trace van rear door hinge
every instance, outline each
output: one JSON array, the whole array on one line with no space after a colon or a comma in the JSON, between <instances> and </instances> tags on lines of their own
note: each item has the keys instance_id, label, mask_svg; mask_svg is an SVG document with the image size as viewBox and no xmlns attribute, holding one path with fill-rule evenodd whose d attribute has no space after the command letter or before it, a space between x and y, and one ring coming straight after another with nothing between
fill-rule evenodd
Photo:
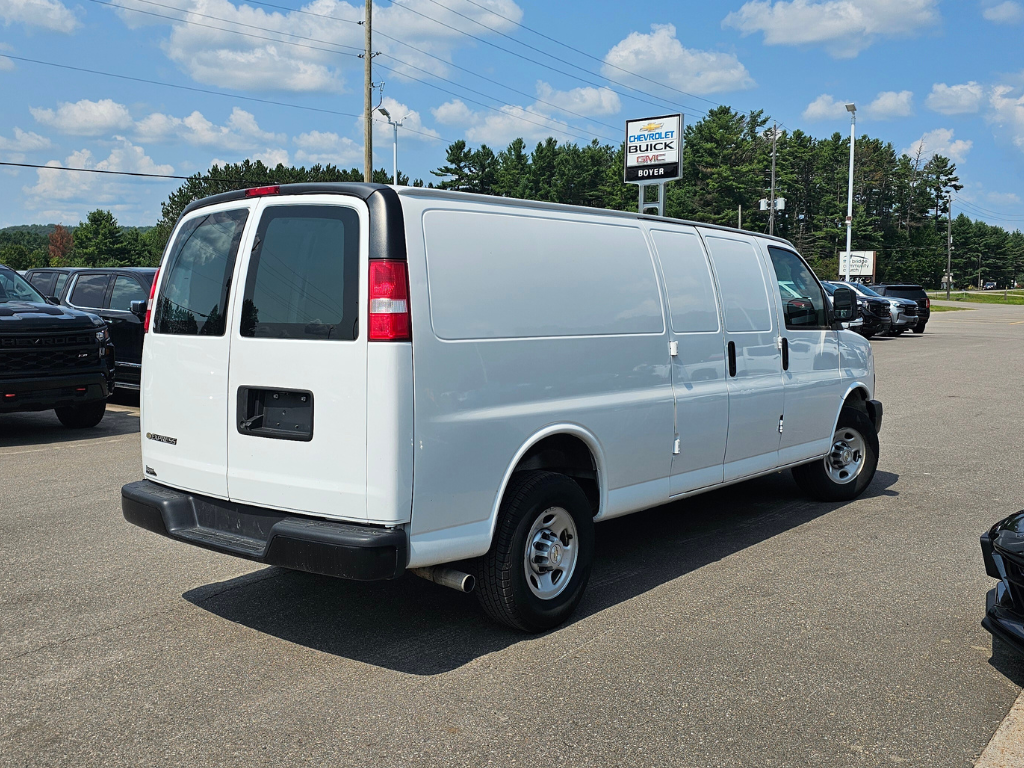
<instances>
[{"instance_id":1,"label":"van rear door hinge","mask_svg":"<svg viewBox=\"0 0 1024 768\"><path fill-rule=\"evenodd\" d=\"M670 356L678 356L678 341L670 341L669 346Z\"/></svg>"},{"instance_id":2,"label":"van rear door hinge","mask_svg":"<svg viewBox=\"0 0 1024 768\"><path fill-rule=\"evenodd\" d=\"M781 435L783 433L784 421L784 416L780 415L778 431Z\"/></svg>"}]
</instances>

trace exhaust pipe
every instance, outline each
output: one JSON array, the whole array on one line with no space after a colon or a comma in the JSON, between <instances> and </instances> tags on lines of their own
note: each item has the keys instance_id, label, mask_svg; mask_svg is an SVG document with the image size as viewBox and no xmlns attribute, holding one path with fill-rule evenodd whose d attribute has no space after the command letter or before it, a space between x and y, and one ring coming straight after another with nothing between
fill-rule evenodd
<instances>
[{"instance_id":1,"label":"exhaust pipe","mask_svg":"<svg viewBox=\"0 0 1024 768\"><path fill-rule=\"evenodd\" d=\"M410 569L413 574L440 585L451 588L464 593L471 593L475 587L475 577L467 573L443 566L432 566Z\"/></svg>"}]
</instances>

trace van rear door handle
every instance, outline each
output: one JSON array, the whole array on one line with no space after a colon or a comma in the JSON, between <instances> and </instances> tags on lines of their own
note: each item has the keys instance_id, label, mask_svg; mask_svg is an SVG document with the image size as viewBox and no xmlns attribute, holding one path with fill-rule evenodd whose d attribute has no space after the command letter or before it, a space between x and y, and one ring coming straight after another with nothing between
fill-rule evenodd
<instances>
[{"instance_id":1,"label":"van rear door handle","mask_svg":"<svg viewBox=\"0 0 1024 768\"><path fill-rule=\"evenodd\" d=\"M728 341L728 348L729 374L732 378L736 376L736 350L734 341Z\"/></svg>"},{"instance_id":2,"label":"van rear door handle","mask_svg":"<svg viewBox=\"0 0 1024 768\"><path fill-rule=\"evenodd\" d=\"M781 343L782 365L783 370L788 370L789 364L789 347L787 338L783 336Z\"/></svg>"}]
</instances>

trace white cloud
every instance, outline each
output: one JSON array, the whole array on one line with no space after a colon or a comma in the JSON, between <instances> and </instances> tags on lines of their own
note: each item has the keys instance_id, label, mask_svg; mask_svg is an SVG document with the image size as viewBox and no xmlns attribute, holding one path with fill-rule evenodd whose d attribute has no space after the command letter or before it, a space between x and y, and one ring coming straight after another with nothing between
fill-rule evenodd
<instances>
[{"instance_id":1,"label":"white cloud","mask_svg":"<svg viewBox=\"0 0 1024 768\"><path fill-rule=\"evenodd\" d=\"M994 6L987 8L983 11L983 17L989 21L1000 24L1017 24L1024 20L1024 7L1019 3L1012 0L1006 0L1006 1Z\"/></svg>"},{"instance_id":2,"label":"white cloud","mask_svg":"<svg viewBox=\"0 0 1024 768\"><path fill-rule=\"evenodd\" d=\"M972 140L954 140L954 130L940 128L926 133L902 152L912 158L916 157L920 151L922 160L926 161L936 154L946 156L959 163L964 162L973 145Z\"/></svg>"},{"instance_id":3,"label":"white cloud","mask_svg":"<svg viewBox=\"0 0 1024 768\"><path fill-rule=\"evenodd\" d=\"M50 140L33 132L27 132L15 126L13 139L8 139L0 135L0 151L15 153L22 153L47 149L51 146Z\"/></svg>"},{"instance_id":4,"label":"white cloud","mask_svg":"<svg viewBox=\"0 0 1024 768\"><path fill-rule=\"evenodd\" d=\"M37 170L36 185L24 187L25 207L31 210L52 209L55 204L61 205L62 220L73 220L84 212L100 206L114 210L131 210L136 205L139 179L129 181L99 174L64 171L46 168ZM77 151L66 157L63 163L52 159L46 166L63 166L77 168L159 174L174 174L173 166L155 163L141 146L134 145L124 137L115 137L115 145L106 159L96 162L91 151L87 149Z\"/></svg>"},{"instance_id":5,"label":"white cloud","mask_svg":"<svg viewBox=\"0 0 1024 768\"><path fill-rule=\"evenodd\" d=\"M756 85L746 68L734 54L684 48L676 36L676 27L671 24L651 24L651 34L633 32L606 53L602 72L606 77L635 85L645 90L660 90L657 86L644 79L626 74L623 70L666 83L673 88L695 94L706 94L752 88Z\"/></svg>"},{"instance_id":6,"label":"white cloud","mask_svg":"<svg viewBox=\"0 0 1024 768\"><path fill-rule=\"evenodd\" d=\"M933 85L932 90L925 102L926 106L933 111L947 115L974 113L979 111L984 97L984 88L974 80L967 83L949 86L944 83L937 83Z\"/></svg>"},{"instance_id":7,"label":"white cloud","mask_svg":"<svg viewBox=\"0 0 1024 768\"><path fill-rule=\"evenodd\" d=\"M990 104L991 110L987 117L990 122L1007 131L1011 140L1020 149L1024 152L1024 94L1015 97L1013 87L1006 85L1001 85L993 88L990 98Z\"/></svg>"},{"instance_id":8,"label":"white cloud","mask_svg":"<svg viewBox=\"0 0 1024 768\"><path fill-rule=\"evenodd\" d=\"M938 21L937 0L804 0L751 0L723 20L723 26L735 28L745 35L762 32L765 45L821 45L837 58L853 57L873 43L875 37L910 35Z\"/></svg>"},{"instance_id":9,"label":"white cloud","mask_svg":"<svg viewBox=\"0 0 1024 768\"><path fill-rule=\"evenodd\" d=\"M346 80L361 82L363 62L356 56L364 47L363 27L356 23L363 18L364 4L359 0L312 0L294 11L275 12L223 0L185 0L179 3L186 18L198 24L172 23L127 10L117 11L128 26L155 24L171 27L169 37L163 46L164 53L194 80L216 86L258 91L331 92L351 91ZM424 76L415 66L437 75L447 75L454 50L471 42L459 33L464 30L480 37L491 34L466 19L445 11L428 0L410 0L375 9L374 27L427 53L420 53L380 35L375 38L373 47L384 55L377 59L379 73L389 66L398 75ZM495 14L519 21L523 11L511 0L488 0L486 9L467 4L458 11L501 31L511 31L515 25ZM149 11L151 7L124 0L126 6ZM413 11L441 20L452 28L447 28ZM209 28L227 24L234 32Z\"/></svg>"},{"instance_id":10,"label":"white cloud","mask_svg":"<svg viewBox=\"0 0 1024 768\"><path fill-rule=\"evenodd\" d=\"M911 91L905 90L900 92L890 91L880 92L874 101L870 103L866 109L867 114L873 118L882 120L909 116L913 114L913 108L912 103L913 95Z\"/></svg>"},{"instance_id":11,"label":"white cloud","mask_svg":"<svg viewBox=\"0 0 1024 768\"><path fill-rule=\"evenodd\" d=\"M262 130L251 113L235 106L225 125L216 125L197 111L183 118L174 117L160 113L153 113L139 121L135 127L135 135L145 143L167 142L179 140L195 146L214 148L222 150L245 151L264 147L270 143L280 144L287 140L285 135Z\"/></svg>"},{"instance_id":12,"label":"white cloud","mask_svg":"<svg viewBox=\"0 0 1024 768\"><path fill-rule=\"evenodd\" d=\"M133 123L129 110L123 105L108 99L97 101L84 99L74 103L60 102L56 110L30 107L29 111L38 122L53 128L64 134L86 136L99 136L117 130L128 129Z\"/></svg>"},{"instance_id":13,"label":"white cloud","mask_svg":"<svg viewBox=\"0 0 1024 768\"><path fill-rule=\"evenodd\" d=\"M564 112L574 113L586 116L600 116L617 114L621 109L621 103L617 94L608 88L582 87L573 89L569 91L557 91L544 81L538 81L536 87L539 98Z\"/></svg>"},{"instance_id":14,"label":"white cloud","mask_svg":"<svg viewBox=\"0 0 1024 768\"><path fill-rule=\"evenodd\" d=\"M395 99L388 97L384 97L380 105L388 111L393 121L401 121L402 125L399 129L399 141L411 140L416 141L435 141L440 139L440 135L434 130L423 125L420 113ZM373 123L374 146L391 146L393 139L393 129L384 117L375 112ZM355 130L361 134L364 124L363 115L355 121Z\"/></svg>"},{"instance_id":15,"label":"white cloud","mask_svg":"<svg viewBox=\"0 0 1024 768\"><path fill-rule=\"evenodd\" d=\"M73 12L58 0L0 0L0 18L5 22L5 26L15 23L21 23L27 26L38 27L57 32L70 33L79 27L80 23Z\"/></svg>"},{"instance_id":16,"label":"white cloud","mask_svg":"<svg viewBox=\"0 0 1024 768\"><path fill-rule=\"evenodd\" d=\"M12 50L11 46L0 42L0 71L12 71L16 68L14 62L10 59L2 55L3 52Z\"/></svg>"},{"instance_id":17,"label":"white cloud","mask_svg":"<svg viewBox=\"0 0 1024 768\"><path fill-rule=\"evenodd\" d=\"M274 168L279 165L289 166L289 154L287 150L283 148L273 148L257 153L252 156L252 160L256 161L260 161L270 168Z\"/></svg>"},{"instance_id":18,"label":"white cloud","mask_svg":"<svg viewBox=\"0 0 1024 768\"><path fill-rule=\"evenodd\" d=\"M474 112L457 98L431 110L438 123L456 126L464 131L465 139L472 143L485 143L500 149L519 136L528 142L553 137L561 141L579 141L578 133L565 122L533 108L514 105L505 106L496 111L486 111Z\"/></svg>"},{"instance_id":19,"label":"white cloud","mask_svg":"<svg viewBox=\"0 0 1024 768\"><path fill-rule=\"evenodd\" d=\"M1018 194L1010 192L993 192L995 191L984 194L987 201L997 205L1009 206L1012 205L1018 205L1023 201Z\"/></svg>"},{"instance_id":20,"label":"white cloud","mask_svg":"<svg viewBox=\"0 0 1024 768\"><path fill-rule=\"evenodd\" d=\"M293 143L299 148L295 153L295 160L298 164L308 166L319 164L324 165L331 164L341 167L360 164L363 156L363 148L361 143L357 143L351 139L332 132L311 131L292 138Z\"/></svg>"},{"instance_id":21,"label":"white cloud","mask_svg":"<svg viewBox=\"0 0 1024 768\"><path fill-rule=\"evenodd\" d=\"M845 108L846 100L837 100L828 94L821 94L807 106L803 113L803 118L807 120L817 121L818 120L836 120L849 114Z\"/></svg>"}]
</instances>

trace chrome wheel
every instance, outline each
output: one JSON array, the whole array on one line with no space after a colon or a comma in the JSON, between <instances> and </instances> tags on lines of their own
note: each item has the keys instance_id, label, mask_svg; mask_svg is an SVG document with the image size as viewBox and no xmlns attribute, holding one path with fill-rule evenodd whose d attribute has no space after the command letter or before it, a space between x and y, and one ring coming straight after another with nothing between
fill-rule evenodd
<instances>
[{"instance_id":1,"label":"chrome wheel","mask_svg":"<svg viewBox=\"0 0 1024 768\"><path fill-rule=\"evenodd\" d=\"M850 483L858 477L865 465L866 444L862 435L855 429L848 427L839 427L834 434L833 443L831 450L824 460L826 472L834 483L842 485Z\"/></svg>"},{"instance_id":2,"label":"chrome wheel","mask_svg":"<svg viewBox=\"0 0 1024 768\"><path fill-rule=\"evenodd\" d=\"M544 601L558 597L570 582L578 557L577 529L572 516L562 507L551 507L540 514L533 523L526 538L526 549L524 561L526 580L533 594Z\"/></svg>"}]
</instances>

